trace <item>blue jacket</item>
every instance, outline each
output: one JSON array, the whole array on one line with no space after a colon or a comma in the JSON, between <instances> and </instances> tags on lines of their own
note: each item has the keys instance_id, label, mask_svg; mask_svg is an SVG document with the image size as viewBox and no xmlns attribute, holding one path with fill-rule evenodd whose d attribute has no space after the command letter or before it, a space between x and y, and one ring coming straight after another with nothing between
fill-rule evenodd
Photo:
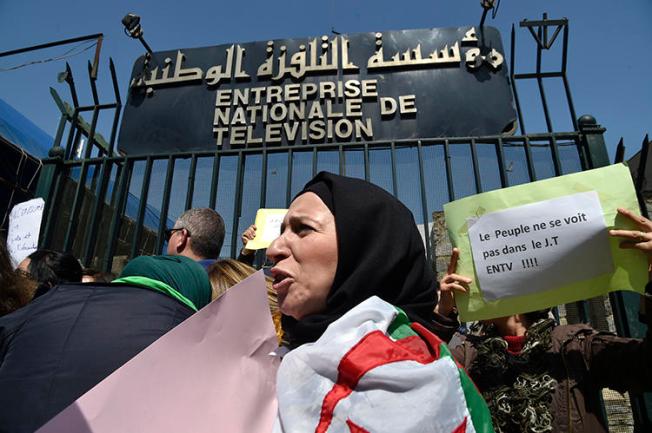
<instances>
[{"instance_id":1,"label":"blue jacket","mask_svg":"<svg viewBox=\"0 0 652 433\"><path fill-rule=\"evenodd\" d=\"M128 286L89 283L59 285L21 309L0 318L0 432L22 433L34 431L123 364L191 315L193 311L178 301L156 291Z\"/></svg>"}]
</instances>

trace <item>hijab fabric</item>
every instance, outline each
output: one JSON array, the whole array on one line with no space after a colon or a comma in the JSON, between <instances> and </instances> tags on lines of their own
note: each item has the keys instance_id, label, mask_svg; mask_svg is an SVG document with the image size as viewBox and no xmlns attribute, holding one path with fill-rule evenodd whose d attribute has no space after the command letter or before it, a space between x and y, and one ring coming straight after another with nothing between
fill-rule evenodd
<instances>
[{"instance_id":1,"label":"hijab fabric","mask_svg":"<svg viewBox=\"0 0 652 433\"><path fill-rule=\"evenodd\" d=\"M139 256L129 262L115 282L133 283L155 289L175 298L194 309L198 310L210 303L211 297L211 288L207 273L202 266L190 258L183 256ZM168 285L172 290L166 289ZM163 283L163 285L157 284L157 282Z\"/></svg>"},{"instance_id":2,"label":"hijab fabric","mask_svg":"<svg viewBox=\"0 0 652 433\"><path fill-rule=\"evenodd\" d=\"M374 295L404 310L412 320L432 329L433 311L437 301L435 278L427 263L423 243L410 210L397 199L381 188L365 181L323 172L314 177L297 196L307 192L314 192L321 199L335 217L338 247L338 262L333 284L328 296L326 310L321 313L305 317L299 320L283 315L283 328L287 331L291 348L316 341L330 324L361 302Z\"/></svg>"}]
</instances>

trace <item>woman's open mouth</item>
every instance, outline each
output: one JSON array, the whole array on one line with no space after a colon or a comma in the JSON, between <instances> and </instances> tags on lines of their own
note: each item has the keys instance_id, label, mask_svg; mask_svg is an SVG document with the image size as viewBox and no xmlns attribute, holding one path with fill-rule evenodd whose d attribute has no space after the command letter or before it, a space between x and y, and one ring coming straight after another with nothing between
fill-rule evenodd
<instances>
[{"instance_id":1,"label":"woman's open mouth","mask_svg":"<svg viewBox=\"0 0 652 433\"><path fill-rule=\"evenodd\" d=\"M280 269L276 268L272 268L271 273L274 279L272 287L277 293L279 297L283 296L283 298L288 291L290 284L294 281L290 274Z\"/></svg>"}]
</instances>

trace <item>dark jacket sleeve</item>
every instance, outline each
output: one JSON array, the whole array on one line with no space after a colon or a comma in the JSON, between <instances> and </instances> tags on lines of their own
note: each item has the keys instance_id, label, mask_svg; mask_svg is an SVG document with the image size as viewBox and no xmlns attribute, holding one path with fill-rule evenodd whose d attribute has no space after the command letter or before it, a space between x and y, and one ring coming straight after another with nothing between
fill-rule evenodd
<instances>
[{"instance_id":1,"label":"dark jacket sleeve","mask_svg":"<svg viewBox=\"0 0 652 433\"><path fill-rule=\"evenodd\" d=\"M434 313L434 317L433 324L434 330L438 337L442 339L444 342L448 343L459 328L460 324L457 318L457 314L449 316L445 316L438 313Z\"/></svg>"},{"instance_id":2,"label":"dark jacket sleeve","mask_svg":"<svg viewBox=\"0 0 652 433\"><path fill-rule=\"evenodd\" d=\"M651 315L649 312L647 316L648 328L645 339L625 338L606 333L594 333L587 335L584 339L584 358L591 378L598 387L607 387L621 392L628 391L638 393L652 390L652 350L650 324ZM646 310L652 313L652 303L649 297L646 297Z\"/></svg>"},{"instance_id":3,"label":"dark jacket sleeve","mask_svg":"<svg viewBox=\"0 0 652 433\"><path fill-rule=\"evenodd\" d=\"M237 261L246 264L250 266L253 266L254 260L256 256L256 254L250 254L246 255L242 253L242 250L237 258Z\"/></svg>"}]
</instances>

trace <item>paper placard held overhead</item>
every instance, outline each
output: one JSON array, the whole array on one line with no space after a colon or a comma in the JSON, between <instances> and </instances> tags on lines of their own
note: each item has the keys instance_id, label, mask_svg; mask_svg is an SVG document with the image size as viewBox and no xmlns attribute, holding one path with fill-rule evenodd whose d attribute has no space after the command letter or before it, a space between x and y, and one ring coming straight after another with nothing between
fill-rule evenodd
<instances>
[{"instance_id":1,"label":"paper placard held overhead","mask_svg":"<svg viewBox=\"0 0 652 433\"><path fill-rule=\"evenodd\" d=\"M647 281L647 257L638 251L619 248L619 239L608 237L608 228L636 229L631 223L617 214L617 208L622 206L638 214L638 203L629 171L624 163L470 196L444 205L447 228L453 245L461 249L457 273L474 278L468 294L456 294L456 302L462 321L481 320L527 312L598 296L614 290L628 290L642 293Z\"/></svg>"},{"instance_id":2,"label":"paper placard held overhead","mask_svg":"<svg viewBox=\"0 0 652 433\"><path fill-rule=\"evenodd\" d=\"M287 212L287 209L259 209L256 214L255 223L257 229L255 238L247 243L245 248L251 250L256 250L266 248L280 235L280 228L284 217Z\"/></svg>"},{"instance_id":3,"label":"paper placard held overhead","mask_svg":"<svg viewBox=\"0 0 652 433\"><path fill-rule=\"evenodd\" d=\"M37 250L38 246L40 228L43 214L44 202L43 198L37 198L21 203L14 205L9 217L9 226L8 231L7 246L12 262L14 268L31 253Z\"/></svg>"}]
</instances>

